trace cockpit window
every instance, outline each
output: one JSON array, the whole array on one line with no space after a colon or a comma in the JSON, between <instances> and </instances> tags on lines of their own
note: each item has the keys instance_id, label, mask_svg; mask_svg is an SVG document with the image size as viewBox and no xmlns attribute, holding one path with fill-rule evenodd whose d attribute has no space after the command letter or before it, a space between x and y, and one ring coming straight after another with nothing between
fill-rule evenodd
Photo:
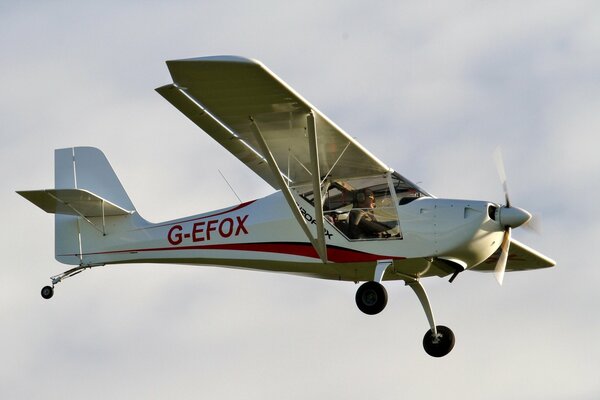
<instances>
[{"instance_id":1,"label":"cockpit window","mask_svg":"<svg viewBox=\"0 0 600 400\"><path fill-rule=\"evenodd\" d=\"M402 177L401 175L395 172L390 175L395 189L396 195L399 201L399 205L406 204L415 199L421 197L432 197L416 185Z\"/></svg>"},{"instance_id":2,"label":"cockpit window","mask_svg":"<svg viewBox=\"0 0 600 400\"><path fill-rule=\"evenodd\" d=\"M324 217L349 239L354 240L381 239L401 239L402 235L396 207L395 200L402 205L427 194L398 174L393 172L389 177L384 175L333 181L327 181L324 186L327 190L323 194L323 207ZM314 198L312 191L299 191L302 197L313 205Z\"/></svg>"}]
</instances>

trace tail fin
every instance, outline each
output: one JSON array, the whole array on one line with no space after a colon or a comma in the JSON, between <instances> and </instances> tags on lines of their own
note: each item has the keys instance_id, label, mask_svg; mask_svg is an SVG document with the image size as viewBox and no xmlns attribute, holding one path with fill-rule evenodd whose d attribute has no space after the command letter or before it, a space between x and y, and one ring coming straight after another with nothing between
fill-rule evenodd
<instances>
[{"instance_id":1,"label":"tail fin","mask_svg":"<svg viewBox=\"0 0 600 400\"><path fill-rule=\"evenodd\" d=\"M89 191L118 205L125 209L131 210L135 209L130 199L108 161L104 155L99 149L91 147L76 147L72 148L60 149L55 150L55 189L80 189Z\"/></svg>"},{"instance_id":2,"label":"tail fin","mask_svg":"<svg viewBox=\"0 0 600 400\"><path fill-rule=\"evenodd\" d=\"M133 204L105 156L99 149L90 147L77 147L55 150L55 189L17 192L46 211L55 214L55 258L62 263L74 265L86 264L83 248L85 240L82 236L91 234L89 227L83 225L88 223L98 231L96 236L105 236L105 222L107 218L128 218L136 212ZM90 240L98 241L90 237Z\"/></svg>"}]
</instances>

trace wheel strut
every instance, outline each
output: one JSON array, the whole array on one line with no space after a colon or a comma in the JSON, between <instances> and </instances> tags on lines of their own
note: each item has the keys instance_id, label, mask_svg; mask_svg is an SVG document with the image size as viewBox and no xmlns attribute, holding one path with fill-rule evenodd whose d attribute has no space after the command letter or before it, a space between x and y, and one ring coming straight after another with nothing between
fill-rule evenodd
<instances>
[{"instance_id":1,"label":"wheel strut","mask_svg":"<svg viewBox=\"0 0 600 400\"><path fill-rule=\"evenodd\" d=\"M428 354L433 357L442 357L448 354L453 349L455 342L455 338L454 334L450 328L443 326L436 326L434 317L428 297L423 287L418 280L413 280L411 281L407 281L407 285L413 290L419 299L427 317L430 328L425 334L423 341L423 347Z\"/></svg>"},{"instance_id":2,"label":"wheel strut","mask_svg":"<svg viewBox=\"0 0 600 400\"><path fill-rule=\"evenodd\" d=\"M99 265L80 265L80 266L73 268L62 273L54 276L50 277L52 284L51 286L44 286L41 291L41 294L44 299L49 299L53 296L54 292L54 286L59 283L68 278L76 275L82 272L86 269L90 269Z\"/></svg>"},{"instance_id":3,"label":"wheel strut","mask_svg":"<svg viewBox=\"0 0 600 400\"><path fill-rule=\"evenodd\" d=\"M415 293L420 301L422 306L424 310L430 326L431 332L433 332L434 336L438 335L433 313L426 293L424 288L418 280L413 281L406 283Z\"/></svg>"}]
</instances>

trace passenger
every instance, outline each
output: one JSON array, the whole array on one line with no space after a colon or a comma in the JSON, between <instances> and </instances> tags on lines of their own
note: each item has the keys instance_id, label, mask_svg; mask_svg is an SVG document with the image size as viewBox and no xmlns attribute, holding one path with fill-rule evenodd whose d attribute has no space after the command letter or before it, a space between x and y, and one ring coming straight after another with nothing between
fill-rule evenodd
<instances>
[{"instance_id":1,"label":"passenger","mask_svg":"<svg viewBox=\"0 0 600 400\"><path fill-rule=\"evenodd\" d=\"M350 236L354 239L387 237L390 235L385 232L391 228L380 222L378 222L373 212L375 205L375 197L372 191L368 189L364 189L357 192L355 196L353 208L349 214L349 222Z\"/></svg>"}]
</instances>

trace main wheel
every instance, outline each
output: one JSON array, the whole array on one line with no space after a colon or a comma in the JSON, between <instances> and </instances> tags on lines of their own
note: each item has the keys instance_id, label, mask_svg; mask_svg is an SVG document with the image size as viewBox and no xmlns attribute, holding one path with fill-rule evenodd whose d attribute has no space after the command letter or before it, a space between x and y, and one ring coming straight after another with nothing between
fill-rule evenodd
<instances>
[{"instance_id":1,"label":"main wheel","mask_svg":"<svg viewBox=\"0 0 600 400\"><path fill-rule=\"evenodd\" d=\"M359 309L365 314L372 315L379 313L384 309L387 303L387 292L384 286L377 282L373 281L369 281L361 285L357 291L356 296L356 303Z\"/></svg>"},{"instance_id":2,"label":"main wheel","mask_svg":"<svg viewBox=\"0 0 600 400\"><path fill-rule=\"evenodd\" d=\"M41 296L45 299L50 299L53 295L53 288L50 286L46 286L42 288L41 292Z\"/></svg>"},{"instance_id":3,"label":"main wheel","mask_svg":"<svg viewBox=\"0 0 600 400\"><path fill-rule=\"evenodd\" d=\"M428 355L434 357L442 357L448 354L453 349L455 342L455 336L451 329L445 326L435 326L438 334L436 337L432 332L431 329L427 331L423 339L423 346Z\"/></svg>"}]
</instances>

